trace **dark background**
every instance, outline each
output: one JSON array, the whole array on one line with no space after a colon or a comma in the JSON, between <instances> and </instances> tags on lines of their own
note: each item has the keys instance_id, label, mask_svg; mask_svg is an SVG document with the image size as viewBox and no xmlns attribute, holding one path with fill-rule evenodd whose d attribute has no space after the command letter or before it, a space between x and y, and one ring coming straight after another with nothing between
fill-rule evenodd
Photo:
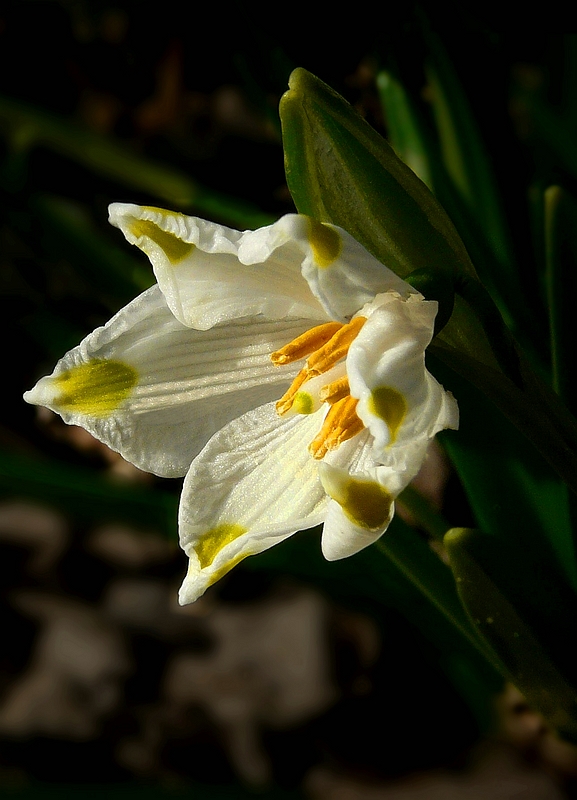
<instances>
[{"instance_id":1,"label":"dark background","mask_svg":"<svg viewBox=\"0 0 577 800\"><path fill-rule=\"evenodd\" d=\"M108 202L120 201L166 205L158 195L42 138L48 119L89 132L142 158L181 173L206 189L217 221L238 227L232 208L265 221L294 209L285 183L277 107L292 68L303 65L344 95L384 135L387 128L374 83L378 68L394 66L427 113L423 26L429 24L440 37L460 77L491 155L519 262L531 262L535 253L528 231L530 186L556 178L572 186L571 174L559 168L519 98L525 90L541 92L553 108L567 101L575 58L572 37L498 33L488 12L437 3L434 16L417 6L386 7L376 16L362 3L350 7L345 18L326 10L316 23L310 8L272 7L265 15L244 4L163 3L153 8L138 2L22 2L0 4L0 330L3 359L0 535L3 602L0 668L0 790L24 796L95 791L204 797L385 797L391 782L438 768L449 770L443 798L456 790L453 781L487 781L477 764L492 764L490 797L500 797L509 769L533 796L556 797L557 785L570 783L572 759L543 755L548 735L539 720L510 694L498 713L475 714L456 689L436 648L403 618L402 610L356 594L318 563L318 531L300 535L315 578L296 568L291 576L271 563L237 570L191 610L179 613L173 600L185 561L176 546L175 512L180 482L160 481L133 470L86 437L25 405L20 398L62 353L152 281L147 264L125 246L106 222ZM309 654L317 667L292 678L280 655L242 648L270 625ZM448 475L442 486L448 518L465 525L471 516L455 478ZM284 718L265 694L294 691L309 686L302 712ZM187 679L173 676L189 662L196 665L189 675L205 687L187 693ZM178 210L209 216L193 203ZM287 562L300 558L300 544L287 553ZM234 724L233 703L243 708ZM553 784L541 769L546 762Z\"/></svg>"}]
</instances>

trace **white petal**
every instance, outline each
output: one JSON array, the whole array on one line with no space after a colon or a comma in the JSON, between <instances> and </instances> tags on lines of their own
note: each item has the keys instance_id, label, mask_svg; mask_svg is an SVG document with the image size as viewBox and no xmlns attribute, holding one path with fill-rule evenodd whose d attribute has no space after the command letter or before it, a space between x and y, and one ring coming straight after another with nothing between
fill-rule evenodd
<instances>
[{"instance_id":1,"label":"white petal","mask_svg":"<svg viewBox=\"0 0 577 800\"><path fill-rule=\"evenodd\" d=\"M345 230L335 225L322 224L309 218L299 217L294 227L300 229L301 239L305 241L306 255L302 268L303 274L312 290L331 319L348 320L379 293L395 290L404 297L415 291L410 285L374 257Z\"/></svg>"},{"instance_id":2,"label":"white petal","mask_svg":"<svg viewBox=\"0 0 577 800\"><path fill-rule=\"evenodd\" d=\"M322 552L325 558L329 561L339 560L353 555L369 546L379 539L386 530L394 513L394 501L390 506L390 518L382 528L368 529L355 524L344 512L342 506L333 499L328 504L321 542Z\"/></svg>"},{"instance_id":3,"label":"white petal","mask_svg":"<svg viewBox=\"0 0 577 800\"><path fill-rule=\"evenodd\" d=\"M59 362L51 376L44 378L24 397L28 402L47 406L61 415L65 422L82 426L141 469L168 477L184 475L194 457L213 434L232 418L280 396L294 375L295 365L274 367L270 361L270 353L307 328L311 323L296 320L270 321L262 317L242 319L206 331L197 331L184 326L171 314L159 289L155 285L123 309L105 326L96 330ZM74 376L82 375L82 370L88 371L81 386ZM135 376L133 385L122 377L126 374ZM72 374L72 383L63 384L62 378ZM101 374L93 376L90 370L96 364Z\"/></svg>"},{"instance_id":4,"label":"white petal","mask_svg":"<svg viewBox=\"0 0 577 800\"><path fill-rule=\"evenodd\" d=\"M327 498L318 476L318 464L309 454L308 445L322 424L324 410L308 416L281 418L277 415L273 403L254 410L233 421L213 437L193 462L184 483L179 516L181 545L190 559L189 571L180 592L180 603L192 602L241 559L269 548L298 530L313 527L323 521Z\"/></svg>"},{"instance_id":5,"label":"white petal","mask_svg":"<svg viewBox=\"0 0 577 800\"><path fill-rule=\"evenodd\" d=\"M315 320L326 320L326 315L301 276L302 255L290 248L281 248L257 260L248 262L239 260L239 250L253 248L251 241L259 242L274 226L244 233L193 217L154 208L115 203L110 206L110 222L121 229L129 242L138 246L149 256L160 287L173 314L185 325L204 330L226 320L262 314L271 319L297 317Z\"/></svg>"},{"instance_id":6,"label":"white petal","mask_svg":"<svg viewBox=\"0 0 577 800\"><path fill-rule=\"evenodd\" d=\"M302 273L315 297L319 300L328 316L336 320L347 321L377 294L393 290L405 296L414 291L412 287L376 259L345 230L337 226L318 222L304 215L286 215L270 228L255 232L254 243L258 234L262 237L261 248L247 254L244 240L238 252L241 261L270 258L276 247L291 253L291 258L296 258L297 250L301 250Z\"/></svg>"},{"instance_id":7,"label":"white petal","mask_svg":"<svg viewBox=\"0 0 577 800\"><path fill-rule=\"evenodd\" d=\"M430 439L443 428L458 428L458 408L455 400L434 378L426 369L424 357L425 349L432 337L437 305L413 294L405 301L393 292L376 298L371 307L361 312L367 312L368 320L351 346L347 358L347 368L352 396L359 399L357 414L373 435L381 463L390 465L412 477L418 472Z\"/></svg>"},{"instance_id":8,"label":"white petal","mask_svg":"<svg viewBox=\"0 0 577 800\"><path fill-rule=\"evenodd\" d=\"M405 486L404 476L392 468L377 465L370 431L366 430L351 440L346 442L324 459L319 470L321 482L331 499L328 506L322 536L322 551L327 560L337 560L354 554L376 541L387 530L394 513L394 500Z\"/></svg>"}]
</instances>

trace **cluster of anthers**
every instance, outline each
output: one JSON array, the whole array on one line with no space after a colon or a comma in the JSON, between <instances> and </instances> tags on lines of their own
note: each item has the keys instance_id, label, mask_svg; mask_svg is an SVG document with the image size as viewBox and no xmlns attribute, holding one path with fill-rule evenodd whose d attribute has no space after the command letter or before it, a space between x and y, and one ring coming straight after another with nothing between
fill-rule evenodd
<instances>
[{"instance_id":1,"label":"cluster of anthers","mask_svg":"<svg viewBox=\"0 0 577 800\"><path fill-rule=\"evenodd\" d=\"M274 365L285 365L306 358L305 366L301 369L286 392L276 403L276 410L280 416L288 413L309 414L317 411L322 403L327 403L330 407L318 434L309 445L309 451L314 459L320 460L331 450L355 436L365 428L356 411L358 399L351 397L349 382L344 362L350 346L365 323L367 318L359 316L346 324L331 322L312 328L270 356Z\"/></svg>"}]
</instances>

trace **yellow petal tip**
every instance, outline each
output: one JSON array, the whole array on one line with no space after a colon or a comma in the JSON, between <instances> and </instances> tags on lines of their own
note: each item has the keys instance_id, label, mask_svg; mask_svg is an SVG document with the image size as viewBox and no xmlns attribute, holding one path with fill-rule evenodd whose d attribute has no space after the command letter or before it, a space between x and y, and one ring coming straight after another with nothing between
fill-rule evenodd
<instances>
[{"instance_id":1,"label":"yellow petal tip","mask_svg":"<svg viewBox=\"0 0 577 800\"><path fill-rule=\"evenodd\" d=\"M106 417L118 409L129 397L138 380L137 370L132 366L118 360L94 360L78 364L53 377L43 378L34 389L24 395L25 400L30 403L52 407L61 412L69 412L92 417Z\"/></svg>"}]
</instances>

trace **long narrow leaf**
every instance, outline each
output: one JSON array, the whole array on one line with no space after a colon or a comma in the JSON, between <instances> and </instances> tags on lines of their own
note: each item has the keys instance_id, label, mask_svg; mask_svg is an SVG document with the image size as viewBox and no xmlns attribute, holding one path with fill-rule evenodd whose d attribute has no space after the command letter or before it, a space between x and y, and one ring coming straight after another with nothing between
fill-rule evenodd
<instances>
[{"instance_id":1,"label":"long narrow leaf","mask_svg":"<svg viewBox=\"0 0 577 800\"><path fill-rule=\"evenodd\" d=\"M0 128L4 129L11 144L17 149L24 150L39 146L47 147L93 171L100 176L111 179L136 191L142 191L180 210L189 211L193 210L210 218L222 219L239 228L255 228L271 223L274 219L242 200L238 200L205 187L177 171L136 155L132 150L112 140L55 116L4 97L0 97Z\"/></svg>"},{"instance_id":2,"label":"long narrow leaf","mask_svg":"<svg viewBox=\"0 0 577 800\"><path fill-rule=\"evenodd\" d=\"M494 563L493 552L488 559L484 557L483 548L487 538L476 531L468 529L454 529L444 538L462 602L478 631L503 663L505 674L523 693L534 708L541 712L561 735L573 742L577 742L577 692L574 681L575 677L574 664L570 681L566 671L561 670L542 639L520 614L511 602L516 599L506 595L491 574L491 567Z\"/></svg>"}]
</instances>

